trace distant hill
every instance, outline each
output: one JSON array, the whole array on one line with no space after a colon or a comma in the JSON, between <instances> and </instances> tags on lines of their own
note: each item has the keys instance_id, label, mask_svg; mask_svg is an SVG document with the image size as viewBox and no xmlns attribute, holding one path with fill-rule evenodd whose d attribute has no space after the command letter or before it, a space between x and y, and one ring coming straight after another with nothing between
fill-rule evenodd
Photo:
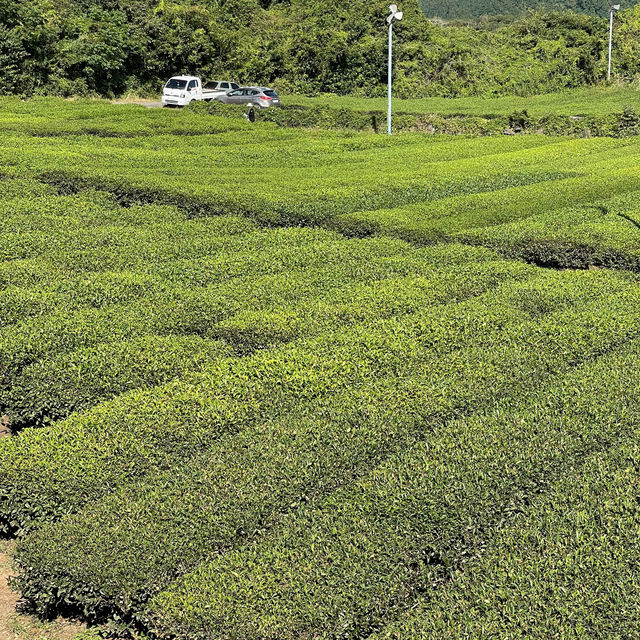
<instances>
[{"instance_id":1,"label":"distant hill","mask_svg":"<svg viewBox=\"0 0 640 640\"><path fill-rule=\"evenodd\" d=\"M568 10L595 16L604 16L608 14L610 4L606 0L458 0L454 3L447 0L420 0L421 7L427 17L437 17L448 20L476 18L482 16L516 16L533 9L542 10L553 10L557 11Z\"/></svg>"}]
</instances>

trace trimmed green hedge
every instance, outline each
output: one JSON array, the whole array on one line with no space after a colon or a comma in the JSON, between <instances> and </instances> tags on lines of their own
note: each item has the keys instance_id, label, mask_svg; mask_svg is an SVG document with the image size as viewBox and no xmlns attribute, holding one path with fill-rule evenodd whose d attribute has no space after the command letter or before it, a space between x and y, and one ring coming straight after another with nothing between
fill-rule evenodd
<instances>
[{"instance_id":1,"label":"trimmed green hedge","mask_svg":"<svg viewBox=\"0 0 640 640\"><path fill-rule=\"evenodd\" d=\"M595 266L640 271L640 255L638 244L640 229L632 222L640 220L640 208L637 203L640 191L636 190L623 195L579 207L573 207L551 212L543 212L518 222L466 230L455 237L460 241L492 247L508 257L523 258L528 261L547 266L557 266L569 268L584 268Z\"/></svg>"},{"instance_id":2,"label":"trimmed green hedge","mask_svg":"<svg viewBox=\"0 0 640 640\"><path fill-rule=\"evenodd\" d=\"M111 342L54 356L37 362L23 370L18 380L9 391L2 403L3 410L10 420L10 426L15 432L25 427L43 426L63 418L74 412L81 412L108 398L136 389L156 386L186 374L192 375L206 368L216 359L232 355L232 350L228 345L196 336L172 336L164 337L150 335L131 340Z\"/></svg>"},{"instance_id":3,"label":"trimmed green hedge","mask_svg":"<svg viewBox=\"0 0 640 640\"><path fill-rule=\"evenodd\" d=\"M424 113L406 113L401 111L394 113L393 126L395 132L420 132L432 134L474 135L527 134L543 134L557 136L569 136L624 137L638 134L637 117L632 106L620 113L592 115L577 117L555 114L531 116L527 111L516 111L509 115L479 115ZM387 113L379 110L366 111L344 107L334 107L327 105L306 106L298 104L288 105L285 97L283 106L256 110L256 123L267 122L283 127L295 127L363 131L387 133ZM214 101L210 103L193 102L187 110L199 114L205 113L215 116L221 116L240 122L244 120L243 114L248 111L247 105L229 105Z\"/></svg>"},{"instance_id":4,"label":"trimmed green hedge","mask_svg":"<svg viewBox=\"0 0 640 640\"><path fill-rule=\"evenodd\" d=\"M583 455L561 473L554 473L553 484L546 479L546 491L519 513L515 513L494 534L483 549L434 594L428 593L418 598L418 606L372 637L376 640L418 638L438 640L442 638L567 638L581 636L595 639L632 638L640 634L640 611L638 601L638 531L640 516L637 496L640 489L638 432L640 383L637 366L639 351L635 344L605 365L594 368L593 377L581 381L581 389L590 381L589 394L579 392L577 406L571 406L564 422L568 432L597 443L590 455Z\"/></svg>"},{"instance_id":5,"label":"trimmed green hedge","mask_svg":"<svg viewBox=\"0 0 640 640\"><path fill-rule=\"evenodd\" d=\"M58 139L54 144L22 145L18 165L50 182L65 193L94 187L111 191L122 204L155 202L176 205L190 217L226 214L246 216L264 225L318 224L336 215L387 207L394 207L566 177L589 165L592 153L606 149L612 152L633 142L603 139L559 141L538 136L489 140L446 139L416 136L387 137L344 133L285 131L273 140L258 128L254 134L221 141L210 137L137 142L105 140L99 145L83 139ZM6 152L15 151L8 142Z\"/></svg>"},{"instance_id":6,"label":"trimmed green hedge","mask_svg":"<svg viewBox=\"0 0 640 640\"><path fill-rule=\"evenodd\" d=\"M269 367L256 378L254 360L247 372L255 401L271 392L280 403L264 404L236 437L224 437L192 458L123 488L105 500L36 533L21 545L22 591L42 613L54 612L61 603L79 603L85 615L98 618L114 611L134 617L145 600L174 577L195 566L213 552L235 545L277 522L279 515L302 501L311 501L363 474L383 457L432 431L437 436L446 420L471 413L502 397L527 393L541 383L540 373L550 374L604 353L638 334L637 287L605 274L584 273L580 278L549 275L510 286L470 301L380 324L379 329L363 328L334 336L328 343L308 342L307 347L318 359L315 364L301 351L298 358L270 351ZM42 505L40 479L25 484ZM85 475L83 462L83 484L93 492ZM299 361L300 365L291 379L292 366ZM256 384L257 379L264 381L264 390Z\"/></svg>"},{"instance_id":7,"label":"trimmed green hedge","mask_svg":"<svg viewBox=\"0 0 640 640\"><path fill-rule=\"evenodd\" d=\"M620 195L635 193L639 185L635 164L637 156L629 160L630 167L611 171L606 181L598 174L544 181L530 185L508 187L485 193L457 196L391 210L380 209L335 217L331 221L331 227L337 230L345 229L347 235L367 235L370 229L374 229L375 233L386 234L423 245L441 241L466 241L470 238L483 238L476 243L500 249L501 243L490 241L493 227L501 224L522 222L533 216L545 214L552 220L552 213L570 206L583 205ZM532 246L538 239L532 235L530 242ZM575 266L570 263L564 264L560 263L556 266ZM521 251L520 257L530 257ZM357 229L365 229L363 234L358 233ZM475 233L467 233L472 228Z\"/></svg>"},{"instance_id":8,"label":"trimmed green hedge","mask_svg":"<svg viewBox=\"0 0 640 640\"><path fill-rule=\"evenodd\" d=\"M31 288L10 288L0 306L9 325L0 330L0 384L4 390L0 409L19 425L44 423L68 414L67 405L77 381L64 393L58 386L45 393L48 379L78 380L73 358L67 362L64 354L102 344L148 335L197 335L226 340L239 353L248 353L356 320L411 312L419 301L447 301L480 293L506 279L524 277L532 271L520 265L508 265L483 249L459 248L416 252L401 242L382 238L353 242L318 229L281 229L192 239L187 251L174 244L163 245L163 232L142 234L150 262L139 266L141 272L83 274ZM122 242L111 265L137 254L142 242L135 235L130 244ZM70 268L65 255L54 248L49 259ZM208 222L198 220L192 233L209 229ZM16 323L29 314L36 317ZM212 229L221 228L222 219ZM150 248L155 237L158 246Z\"/></svg>"},{"instance_id":9,"label":"trimmed green hedge","mask_svg":"<svg viewBox=\"0 0 640 640\"><path fill-rule=\"evenodd\" d=\"M180 110L162 109L148 109L143 106L132 104L114 104L104 100L77 99L70 101L53 98L40 97L26 101L3 100L0 115L0 123L4 132L18 132L23 136L29 136L34 138L91 137L97 145L100 139L134 139L148 137L160 137L175 138L233 133L238 134L251 129L251 125L242 118L232 121L228 118L218 117L203 118L187 109Z\"/></svg>"},{"instance_id":10,"label":"trimmed green hedge","mask_svg":"<svg viewBox=\"0 0 640 640\"><path fill-rule=\"evenodd\" d=\"M205 335L207 330L218 321L231 314L241 305L240 296L231 300L220 291L203 289L194 291L178 290L162 295L145 297L136 304L120 305L55 312L28 322L7 327L0 332L0 387L3 391L3 406L7 391L19 380L23 368L46 356L63 353L105 342L115 342L151 334ZM238 286L238 291L246 292L246 287Z\"/></svg>"},{"instance_id":11,"label":"trimmed green hedge","mask_svg":"<svg viewBox=\"0 0 640 640\"><path fill-rule=\"evenodd\" d=\"M219 434L249 424L272 406L296 404L308 392L313 397L333 387L340 388L369 375L379 366L384 370L384 357L375 350L369 354L363 351L366 345L382 338L398 323L398 330L412 331L410 318L417 312L437 314L438 304L460 300L494 288L501 282L522 280L532 275L533 269L526 265L487 264L485 268L445 270L440 277L436 273L421 286L414 278L412 295L392 297L393 287L374 287L361 291L369 297L368 308L361 308L359 297L340 299L340 290L333 306L318 307L318 329L325 328L317 337L297 341L280 348L258 353L250 358L222 360L212 363L203 374L189 377L193 383L177 381L151 391L137 391L43 430L25 432L15 439L0 443L2 478L0 485L0 515L6 527L23 529L34 520L72 510L131 476L140 475L157 464L167 464L179 450L186 456L218 438ZM41 400L45 405L59 403L54 389L50 394L45 390ZM33 497L42 491L42 497L23 503L25 491ZM346 324L354 329L339 329ZM58 457L65 450L62 462ZM459 303L470 306L472 301Z\"/></svg>"},{"instance_id":12,"label":"trimmed green hedge","mask_svg":"<svg viewBox=\"0 0 640 640\"><path fill-rule=\"evenodd\" d=\"M567 376L524 394L520 401L504 402L484 414L449 424L446 429L389 459L364 479L336 493L318 505L300 506L263 540L215 558L154 599L147 611L159 633L178 638L206 640L223 637L264 638L327 638L364 637L413 606L418 597L430 602L458 568L473 571L470 560L481 554L497 528L514 517L589 454L606 448L635 430L640 414L637 394L627 392L640 388L640 374L636 365L640 349L637 339L632 346L598 361L581 366ZM545 593L545 575L553 580L554 572L545 562L546 548L538 548L538 566L521 554L532 570L527 573L516 564L491 576L500 584L493 591L479 578L472 582L484 592L477 604L492 619L509 616L504 607L504 592L511 587L510 572L516 572L521 585L527 587L540 571L538 597ZM424 637L418 615L407 624L399 623L394 638ZM531 525L511 529L511 554L528 538ZM517 632L536 615L543 619L540 604L510 626L517 637L531 636ZM473 637L496 637L480 626L466 605L463 613L475 622ZM449 637L435 613L431 637ZM574 567L574 578L579 585L587 568ZM488 561L507 564L498 548ZM559 584L555 602L564 602L568 595ZM456 637L467 637L468 625L460 626ZM608 318L619 309L606 310L606 302L600 312ZM511 604L522 606L513 587ZM527 628L532 631L546 628L535 621ZM37 553L35 549L26 555L29 567ZM575 332L588 335L587 321ZM445 618L451 615L444 602L440 610ZM607 584L612 576L600 576ZM612 377L623 383L611 385Z\"/></svg>"}]
</instances>

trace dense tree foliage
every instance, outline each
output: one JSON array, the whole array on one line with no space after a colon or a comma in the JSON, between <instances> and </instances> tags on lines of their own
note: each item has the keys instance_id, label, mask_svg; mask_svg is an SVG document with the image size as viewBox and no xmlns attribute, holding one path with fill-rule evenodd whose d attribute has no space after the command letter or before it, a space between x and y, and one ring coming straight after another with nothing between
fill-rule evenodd
<instances>
[{"instance_id":1,"label":"dense tree foliage","mask_svg":"<svg viewBox=\"0 0 640 640\"><path fill-rule=\"evenodd\" d=\"M465 19L483 16L492 16L519 15L529 10L548 10L559 11L566 10L598 16L604 16L608 14L610 3L605 0L462 0L454 3L441 0L420 0L420 4L425 14L430 17L437 17L445 19Z\"/></svg>"},{"instance_id":2,"label":"dense tree foliage","mask_svg":"<svg viewBox=\"0 0 640 640\"><path fill-rule=\"evenodd\" d=\"M156 92L166 78L179 72L270 84L284 91L307 93L356 93L373 96L384 94L386 79L386 28L387 0L353 0L334 7L321 0L83 0L81 0L0 0L0 93L48 93L62 95L118 95L127 92ZM571 12L530 12L514 20L443 25L425 18L416 0L404 0L405 19L397 28L397 91L400 96L526 95L594 83L604 76L607 28L604 19ZM637 57L640 12L635 9L621 13L616 55L618 75L633 78L640 68Z\"/></svg>"}]
</instances>

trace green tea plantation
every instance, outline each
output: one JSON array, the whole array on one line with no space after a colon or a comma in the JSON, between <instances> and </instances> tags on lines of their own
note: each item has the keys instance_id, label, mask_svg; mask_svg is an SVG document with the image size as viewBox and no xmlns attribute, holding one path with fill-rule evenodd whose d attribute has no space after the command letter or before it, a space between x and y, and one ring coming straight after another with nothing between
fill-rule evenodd
<instances>
[{"instance_id":1,"label":"green tea plantation","mask_svg":"<svg viewBox=\"0 0 640 640\"><path fill-rule=\"evenodd\" d=\"M627 639L640 635L640 136L564 137L534 134L481 137L307 129L213 114L204 109L164 110L94 101L2 99L0 103L0 415L8 435L0 438L0 536L11 541L16 575L10 580L27 610L45 619L62 615L93 627L81 637L160 640Z\"/></svg>"}]
</instances>

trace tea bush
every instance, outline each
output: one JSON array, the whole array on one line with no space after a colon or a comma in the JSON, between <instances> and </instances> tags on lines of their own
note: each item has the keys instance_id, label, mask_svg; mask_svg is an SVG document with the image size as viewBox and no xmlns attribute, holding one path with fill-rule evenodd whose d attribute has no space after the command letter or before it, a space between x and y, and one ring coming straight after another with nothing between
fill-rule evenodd
<instances>
[{"instance_id":1,"label":"tea bush","mask_svg":"<svg viewBox=\"0 0 640 640\"><path fill-rule=\"evenodd\" d=\"M606 267L639 271L640 265L637 243L640 231L633 221L640 218L638 207L638 190L633 190L626 194L610 198L604 198L594 204L587 204L534 215L525 220L482 228L476 228L461 232L456 237L460 241L497 248L504 256L519 257L538 264L571 268Z\"/></svg>"},{"instance_id":2,"label":"tea bush","mask_svg":"<svg viewBox=\"0 0 640 640\"><path fill-rule=\"evenodd\" d=\"M411 298L389 300L389 310L371 303L369 312L355 301L352 312L339 300L334 324L323 321L325 330L317 336L294 342L279 349L260 352L248 359L224 359L212 362L204 373L148 391L137 391L82 415L73 416L42 431L31 430L5 444L2 457L4 502L0 504L4 520L12 527L22 528L35 517L48 516L47 500L43 498L34 515L28 502L22 517L19 495L26 491L35 496L35 486L28 488L29 476L46 494L61 481L72 480L71 495L52 508L53 514L74 507L90 498L91 493L108 490L119 474L138 475L153 467L182 440L185 454L218 437L220 432L235 429L249 420L257 419L271 402L300 402L302 392L315 396L322 390L342 388L377 369L377 351L357 357L359 340L363 340L362 350L370 341L381 340L386 333L381 327L377 335L372 326L390 324L389 332L399 323L398 330L421 308L458 300L495 287L504 280L526 278L528 270L517 267L512 271L486 269L485 284L481 284L473 270L468 270L469 285L445 272L438 287L437 276L421 290L416 287ZM58 460L46 473L41 464L53 459L50 453L37 453L41 446L58 451L70 446L61 465ZM59 406L54 388L41 397L43 404ZM350 330L340 328L341 323L354 324L353 345L349 343ZM93 437L102 454L88 444ZM74 441L85 443L73 452ZM105 484L104 473L113 479ZM350 357L361 364L349 364ZM371 337L367 333L366 326L371 326ZM49 472L60 479L54 481Z\"/></svg>"},{"instance_id":3,"label":"tea bush","mask_svg":"<svg viewBox=\"0 0 640 640\"><path fill-rule=\"evenodd\" d=\"M525 109L506 114L480 113L476 115L456 113L426 112L407 113L402 111L395 113L393 120L393 131L398 132L420 131L431 134L464 135L538 134L583 137L587 131L589 136L625 137L638 134L637 117L633 107L629 106L620 113L592 114L581 116L562 115L557 113L546 113L534 117ZM351 108L349 99L328 100L328 104L322 104L319 100L314 102L293 98L294 104L285 104L281 107L255 111L256 123L267 122L283 127L294 127L360 131L382 133L386 131L387 114L386 109L375 110L367 109L367 99ZM243 119L248 110L246 105L229 105L214 101L210 103L194 102L188 107L191 111L226 117L237 121ZM451 107L433 102L447 111ZM337 106L343 101L346 106Z\"/></svg>"},{"instance_id":4,"label":"tea bush","mask_svg":"<svg viewBox=\"0 0 640 640\"><path fill-rule=\"evenodd\" d=\"M634 580L622 571L612 588L611 571L633 556L634 513L615 532L612 512L631 502L632 492L618 492L623 474L598 475L594 460L631 443L638 417L636 367L639 333L638 141L622 132L612 111L589 110L612 137L581 139L533 135L474 138L406 133L391 137L356 131L370 116L332 106L267 112L276 122L235 123L224 106L152 111L96 102L2 101L0 129L0 416L17 434L0 439L0 532L18 537L16 586L35 612L75 614L104 626L104 634L143 633L177 638L420 637L504 635L563 635L562 615L584 621L591 636L605 638L613 623L599 619L585 588L567 593L568 576L579 575L631 637ZM489 118L475 110L466 122L451 110L444 122L457 132L491 126L528 106L509 99ZM571 491L584 503L594 536L581 536L560 515ZM543 563L532 583L533 565L548 549L555 562L574 547L580 559L580 574ZM556 622L539 609L516 629L507 611L547 602ZM593 503L604 478L611 479L611 513ZM433 127L435 121L422 111L397 120L399 125ZM540 97L519 124L529 130L541 122ZM598 553L607 534L620 541L619 555ZM315 120L339 129L300 129ZM634 465L614 462L631 477ZM548 125L562 130L564 113Z\"/></svg>"},{"instance_id":5,"label":"tea bush","mask_svg":"<svg viewBox=\"0 0 640 640\"><path fill-rule=\"evenodd\" d=\"M560 502L549 512L535 507L531 517L517 515L557 482L562 488L573 474L571 492L592 492L588 507L609 513L611 528L621 512L602 499L605 480L594 469L609 469L595 456L623 439L632 438L640 415L636 394L627 393L640 383L637 366L638 341L605 357L578 367L567 376L471 418L462 420L392 457L354 485L337 492L320 504L297 506L281 525L265 534L265 539L210 560L150 603L149 612L161 633L169 631L176 638L259 637L355 637L371 633L421 599L425 606L377 637L466 637L471 627L475 638L510 632L517 637L545 633L572 626L561 623L563 612L570 611L600 636L611 626L601 612L587 612L588 602L595 604L595 596L582 584L585 577L596 587L612 578L599 567L614 569L635 548L630 538L637 529L637 515L628 481L637 475L631 461L626 466L629 473L610 471L620 478L614 492L609 485L604 496L620 496L619 508L633 516L622 537L618 563L602 550L603 536L584 532L584 504L568 491L562 497L580 512L567 514ZM496 536L500 546L490 550L479 574L473 560L484 552L488 534L509 518L517 520ZM627 632L636 627L607 594L608 608ZM594 476L571 473L587 457L593 456ZM550 532L549 526L570 517L576 524L570 529ZM626 592L617 592L631 604L634 581L626 570ZM624 388L608 382L613 375L624 381ZM596 512L588 523L601 531ZM555 565L548 558L549 548L554 549ZM572 558L576 546L585 554ZM520 588L530 599L522 603Z\"/></svg>"},{"instance_id":6,"label":"tea bush","mask_svg":"<svg viewBox=\"0 0 640 640\"><path fill-rule=\"evenodd\" d=\"M592 638L632 637L638 633L637 576L634 569L638 559L637 536L639 517L637 503L638 481L637 408L637 349L635 344L610 362L615 368L600 366L594 371L600 377L591 384L602 392L596 396L590 387L590 409L580 416L572 409L570 414L590 440L605 429L607 434L590 453L583 455L550 483L547 479L545 491L534 497L533 508L522 511L498 530L481 554L476 554L436 592L436 598L419 597L416 608L372 637L378 640L385 638L545 637L570 637L579 631ZM625 387L603 389L609 377L619 375Z\"/></svg>"},{"instance_id":7,"label":"tea bush","mask_svg":"<svg viewBox=\"0 0 640 640\"><path fill-rule=\"evenodd\" d=\"M195 336L177 337L173 336L165 337L150 335L137 339L102 344L41 360L24 369L14 386L9 391L3 403L3 410L10 420L12 430L44 425L66 417L71 413L88 409L102 400L136 389L156 386L186 374L191 374L203 369L215 359L232 355L232 349L225 344Z\"/></svg>"},{"instance_id":8,"label":"tea bush","mask_svg":"<svg viewBox=\"0 0 640 640\"><path fill-rule=\"evenodd\" d=\"M608 351L637 336L636 287L586 272L580 283L554 275L508 286L469 301L381 324L378 329L363 328L332 336L328 352L319 340L307 343L316 359L313 370L303 350L298 355L308 363L295 371L295 384L291 387L292 356L271 351L267 378L263 369L258 378L265 389L253 382L253 401L263 403L253 418L243 417L243 428L236 436L223 435L207 446L205 433L201 429L201 450L190 448L195 457L125 487L113 496L33 535L21 562L26 568L20 588L47 614L63 601L79 603L86 616L99 618L107 611L136 617L140 604L170 580L196 565L216 549L221 551L260 531L301 500L310 503L364 473L374 462L428 433L438 434L448 420L473 412L505 396L524 395L539 384L538 372L554 373ZM25 482L26 465L22 464L20 489L40 496L42 479ZM277 407L270 408L264 394L277 385ZM95 492L82 461L84 491ZM27 464L42 467L34 448ZM245 375L252 377L258 364L254 359ZM145 526L126 526L126 522L146 522ZM102 443L111 436L101 427ZM79 455L67 447L67 459ZM283 374L280 362L286 363L288 375ZM599 323L601 330L597 336L593 325ZM59 435L66 438L71 424ZM355 368L345 371L346 361ZM86 544L92 552L83 556ZM111 469L123 463L114 460Z\"/></svg>"}]
</instances>

